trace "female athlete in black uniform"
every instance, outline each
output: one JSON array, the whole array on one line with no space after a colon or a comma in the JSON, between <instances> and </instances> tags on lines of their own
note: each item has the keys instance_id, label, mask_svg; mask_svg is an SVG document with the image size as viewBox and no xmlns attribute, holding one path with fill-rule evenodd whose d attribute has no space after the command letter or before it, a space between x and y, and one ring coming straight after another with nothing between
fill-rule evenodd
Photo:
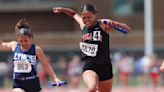
<instances>
[{"instance_id":1,"label":"female athlete in black uniform","mask_svg":"<svg viewBox=\"0 0 164 92\"><path fill-rule=\"evenodd\" d=\"M132 30L126 25L122 23L116 22L118 21L113 21L109 19L97 19L96 16L97 11L94 6L93 6L90 4L85 4L81 9L81 15L80 15L73 10L69 8L57 7L53 8L54 13L64 13L74 18L79 24L82 31L82 42L80 42L80 48L83 54L82 55L82 60L86 62L83 69L83 76L82 74L83 79L87 86L89 92L96 92L97 90L100 92L111 92L112 84L112 79L113 77L111 60L109 56L110 56L109 43L109 34L110 28L120 27L121 28L128 32Z\"/></svg>"},{"instance_id":2,"label":"female athlete in black uniform","mask_svg":"<svg viewBox=\"0 0 164 92\"><path fill-rule=\"evenodd\" d=\"M16 38L17 36L17 41L6 42L2 42L2 40L0 40L0 50L7 51L12 51L13 53L13 62L14 66L13 73L13 92L40 92L41 89L38 77L37 69L37 65L39 61L47 72L54 82L58 83L61 82L60 79L58 79L49 63L48 62L46 58L42 49L38 46L32 43L32 40L33 36L31 31L30 28L29 21L28 23L25 19L21 19L16 25L15 28Z\"/></svg>"}]
</instances>

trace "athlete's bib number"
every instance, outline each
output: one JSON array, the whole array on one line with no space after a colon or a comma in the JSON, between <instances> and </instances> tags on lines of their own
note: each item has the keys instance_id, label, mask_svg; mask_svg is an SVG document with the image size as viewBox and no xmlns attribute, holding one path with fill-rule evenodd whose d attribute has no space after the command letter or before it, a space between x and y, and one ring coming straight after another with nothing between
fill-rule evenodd
<instances>
[{"instance_id":1,"label":"athlete's bib number","mask_svg":"<svg viewBox=\"0 0 164 92\"><path fill-rule=\"evenodd\" d=\"M32 68L30 63L27 61L14 61L14 72L17 73L27 73L31 72Z\"/></svg>"},{"instance_id":2,"label":"athlete's bib number","mask_svg":"<svg viewBox=\"0 0 164 92\"><path fill-rule=\"evenodd\" d=\"M92 44L81 42L80 43L80 48L82 52L88 56L92 56L93 57L97 55L98 47L98 45L96 44Z\"/></svg>"}]
</instances>

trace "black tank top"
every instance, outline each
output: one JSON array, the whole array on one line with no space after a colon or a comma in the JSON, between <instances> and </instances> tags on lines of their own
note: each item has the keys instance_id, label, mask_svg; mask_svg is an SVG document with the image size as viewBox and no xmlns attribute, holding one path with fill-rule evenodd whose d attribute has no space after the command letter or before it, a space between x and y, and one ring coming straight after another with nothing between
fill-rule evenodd
<instances>
[{"instance_id":1,"label":"black tank top","mask_svg":"<svg viewBox=\"0 0 164 92\"><path fill-rule=\"evenodd\" d=\"M83 51L82 56L82 60L85 61L86 61L100 65L111 64L110 54L109 45L109 34L104 31L100 26L99 22L97 21L95 25L96 26L94 26L91 28L89 28L85 26L82 31L82 43L91 45L91 47L86 45L86 46L84 45L80 46L81 48L82 53ZM95 48L92 48L92 44L97 45L98 49L97 47L97 51L96 55L91 56L86 54L87 52L91 52L91 54L93 54L92 51L94 52ZM84 52L85 50L86 52L86 53Z\"/></svg>"}]
</instances>

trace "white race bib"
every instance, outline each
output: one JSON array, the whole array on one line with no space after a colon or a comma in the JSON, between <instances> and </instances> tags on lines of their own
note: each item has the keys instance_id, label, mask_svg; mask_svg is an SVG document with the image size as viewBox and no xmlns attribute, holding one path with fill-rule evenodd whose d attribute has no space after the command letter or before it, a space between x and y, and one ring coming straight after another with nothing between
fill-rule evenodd
<instances>
[{"instance_id":1,"label":"white race bib","mask_svg":"<svg viewBox=\"0 0 164 92\"><path fill-rule=\"evenodd\" d=\"M82 52L88 56L89 56L93 57L97 55L98 47L98 45L96 44L92 44L81 42L80 43L80 48Z\"/></svg>"},{"instance_id":2,"label":"white race bib","mask_svg":"<svg viewBox=\"0 0 164 92\"><path fill-rule=\"evenodd\" d=\"M29 63L31 62L25 61L14 61L14 72L17 73L27 73L31 72L32 68L31 64Z\"/></svg>"}]
</instances>

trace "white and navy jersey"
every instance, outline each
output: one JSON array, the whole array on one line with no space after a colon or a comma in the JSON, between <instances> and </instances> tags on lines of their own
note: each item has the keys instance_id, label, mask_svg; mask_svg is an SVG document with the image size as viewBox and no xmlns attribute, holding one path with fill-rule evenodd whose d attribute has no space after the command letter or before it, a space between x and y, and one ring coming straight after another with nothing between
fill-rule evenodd
<instances>
[{"instance_id":1,"label":"white and navy jersey","mask_svg":"<svg viewBox=\"0 0 164 92\"><path fill-rule=\"evenodd\" d=\"M80 42L80 48L82 52L82 60L87 61L91 61L93 63L101 65L109 64L111 60L110 59L109 41L109 34L103 30L100 26L100 24L98 20L97 23L91 28L84 27L82 31L82 42Z\"/></svg>"},{"instance_id":2,"label":"white and navy jersey","mask_svg":"<svg viewBox=\"0 0 164 92\"><path fill-rule=\"evenodd\" d=\"M13 53L13 62L14 66L13 73L13 78L18 78L32 76L34 75L35 77L37 74L37 68L38 60L36 55L35 46L36 45L32 44L30 49L27 51L22 51L20 45L21 44L17 44L17 45Z\"/></svg>"}]
</instances>

